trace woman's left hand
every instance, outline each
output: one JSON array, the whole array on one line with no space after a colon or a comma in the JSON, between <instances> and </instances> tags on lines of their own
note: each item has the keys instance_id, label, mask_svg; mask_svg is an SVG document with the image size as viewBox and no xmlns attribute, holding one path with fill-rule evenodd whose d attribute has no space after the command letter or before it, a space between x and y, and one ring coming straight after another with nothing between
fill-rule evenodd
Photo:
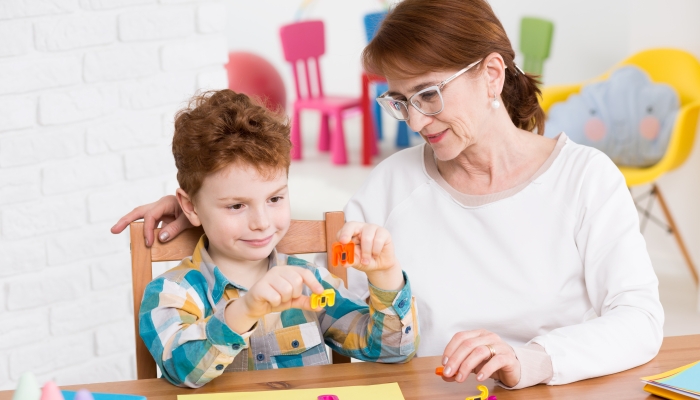
<instances>
[{"instance_id":1,"label":"woman's left hand","mask_svg":"<svg viewBox=\"0 0 700 400\"><path fill-rule=\"evenodd\" d=\"M366 273L385 271L395 268L396 262L392 240L389 231L382 227L372 224L360 222L347 222L339 231L337 235L338 241L343 244L351 242L355 242L355 262L353 267Z\"/></svg>"},{"instance_id":2,"label":"woman's left hand","mask_svg":"<svg viewBox=\"0 0 700 400\"><path fill-rule=\"evenodd\" d=\"M401 290L405 285L403 274L394 254L394 249L390 233L387 229L373 224L358 222L347 222L338 233L338 241L343 244L355 242L355 262L351 267L366 273L369 281L378 288L389 291Z\"/></svg>"},{"instance_id":3,"label":"woman's left hand","mask_svg":"<svg viewBox=\"0 0 700 400\"><path fill-rule=\"evenodd\" d=\"M491 332L483 330L473 330L456 333L445 348L442 362L444 366L443 379L449 382L455 381L461 383L465 381L471 372L475 373L479 382L491 377L500 381L508 387L513 387L520 381L521 367L512 347L506 343L497 335ZM496 353L493 357L487 344L491 346Z\"/></svg>"}]
</instances>

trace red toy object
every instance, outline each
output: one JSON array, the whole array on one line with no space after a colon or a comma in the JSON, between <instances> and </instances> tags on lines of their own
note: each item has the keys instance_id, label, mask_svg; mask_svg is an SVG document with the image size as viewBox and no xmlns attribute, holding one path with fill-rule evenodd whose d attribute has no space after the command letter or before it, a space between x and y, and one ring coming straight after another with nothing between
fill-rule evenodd
<instances>
[{"instance_id":1,"label":"red toy object","mask_svg":"<svg viewBox=\"0 0 700 400\"><path fill-rule=\"evenodd\" d=\"M442 376L444 371L444 367L442 366L440 366L436 368L435 373L436 375L441 376Z\"/></svg>"},{"instance_id":2,"label":"red toy object","mask_svg":"<svg viewBox=\"0 0 700 400\"><path fill-rule=\"evenodd\" d=\"M493 395L492 395L488 397L487 400L497 400L497 397Z\"/></svg>"},{"instance_id":3,"label":"red toy object","mask_svg":"<svg viewBox=\"0 0 700 400\"><path fill-rule=\"evenodd\" d=\"M346 244L342 244L337 242L332 245L332 262L333 266L343 265L354 264L354 243L350 242Z\"/></svg>"},{"instance_id":4,"label":"red toy object","mask_svg":"<svg viewBox=\"0 0 700 400\"><path fill-rule=\"evenodd\" d=\"M327 394L325 395L321 395L316 398L319 400L339 400L339 398L335 395L331 395Z\"/></svg>"},{"instance_id":5,"label":"red toy object","mask_svg":"<svg viewBox=\"0 0 700 400\"><path fill-rule=\"evenodd\" d=\"M257 97L264 101L266 106L270 109L274 110L279 109L284 110L286 106L286 90L282 79L280 75L270 62L255 54L244 52L231 52L229 55L229 61L226 67L228 72L229 88L238 93L243 93L250 96Z\"/></svg>"}]
</instances>

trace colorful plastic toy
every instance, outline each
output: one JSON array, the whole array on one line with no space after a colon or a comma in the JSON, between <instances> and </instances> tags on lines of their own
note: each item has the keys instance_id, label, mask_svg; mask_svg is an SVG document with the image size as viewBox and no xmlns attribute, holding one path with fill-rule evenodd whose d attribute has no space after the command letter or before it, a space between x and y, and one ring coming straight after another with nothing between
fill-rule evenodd
<instances>
[{"instance_id":1,"label":"colorful plastic toy","mask_svg":"<svg viewBox=\"0 0 700 400\"><path fill-rule=\"evenodd\" d=\"M80 389L75 395L75 396L74 400L94 400L94 398L91 392L86 389Z\"/></svg>"},{"instance_id":2,"label":"colorful plastic toy","mask_svg":"<svg viewBox=\"0 0 700 400\"><path fill-rule=\"evenodd\" d=\"M465 400L488 400L489 394L488 389L486 386L480 385L476 388L482 392L478 395L474 396L466 397Z\"/></svg>"},{"instance_id":3,"label":"colorful plastic toy","mask_svg":"<svg viewBox=\"0 0 700 400\"><path fill-rule=\"evenodd\" d=\"M38 400L41 398L42 392L35 376L30 372L26 372L21 375L17 387L13 395L12 400Z\"/></svg>"},{"instance_id":4,"label":"colorful plastic toy","mask_svg":"<svg viewBox=\"0 0 700 400\"><path fill-rule=\"evenodd\" d=\"M436 368L435 373L436 375L441 376L442 376L444 371L444 367L442 366L440 366Z\"/></svg>"},{"instance_id":5,"label":"colorful plastic toy","mask_svg":"<svg viewBox=\"0 0 700 400\"><path fill-rule=\"evenodd\" d=\"M492 395L488 397L487 400L497 400L497 397L493 395Z\"/></svg>"},{"instance_id":6,"label":"colorful plastic toy","mask_svg":"<svg viewBox=\"0 0 700 400\"><path fill-rule=\"evenodd\" d=\"M342 244L337 242L332 245L332 262L333 266L343 265L354 264L354 243L350 242L346 244Z\"/></svg>"},{"instance_id":7,"label":"colorful plastic toy","mask_svg":"<svg viewBox=\"0 0 700 400\"><path fill-rule=\"evenodd\" d=\"M321 395L316 398L319 400L339 400L339 398L335 395L329 394L325 394L327 395Z\"/></svg>"},{"instance_id":8,"label":"colorful plastic toy","mask_svg":"<svg viewBox=\"0 0 700 400\"><path fill-rule=\"evenodd\" d=\"M42 389L41 400L65 400L60 390L56 384L52 381L47 381L44 385Z\"/></svg>"},{"instance_id":9,"label":"colorful plastic toy","mask_svg":"<svg viewBox=\"0 0 700 400\"><path fill-rule=\"evenodd\" d=\"M334 289L327 289L321 294L311 294L311 307L314 309L320 306L320 307L333 306L335 303L335 293Z\"/></svg>"}]
</instances>

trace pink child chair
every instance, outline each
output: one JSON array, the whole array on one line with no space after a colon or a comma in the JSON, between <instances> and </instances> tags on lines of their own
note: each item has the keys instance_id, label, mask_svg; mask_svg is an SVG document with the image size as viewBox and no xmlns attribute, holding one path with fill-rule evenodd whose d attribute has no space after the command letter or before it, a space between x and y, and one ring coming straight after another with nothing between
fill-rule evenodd
<instances>
[{"instance_id":1,"label":"pink child chair","mask_svg":"<svg viewBox=\"0 0 700 400\"><path fill-rule=\"evenodd\" d=\"M283 26L280 30L280 35L285 58L292 66L297 98L294 103L294 113L292 119L291 135L292 149L291 153L292 159L301 159L301 137L299 112L303 109L313 109L321 112L321 122L318 148L322 151L331 150L333 164L346 164L347 160L342 117L343 111L360 106L360 98L329 96L324 95L322 87L319 57L325 53L324 25L321 20L295 23ZM333 117L334 125L332 132L329 131L329 117ZM302 94L302 87L300 80L301 76L306 84ZM300 63L302 67L300 72L298 67ZM310 73L313 65L314 71Z\"/></svg>"}]
</instances>

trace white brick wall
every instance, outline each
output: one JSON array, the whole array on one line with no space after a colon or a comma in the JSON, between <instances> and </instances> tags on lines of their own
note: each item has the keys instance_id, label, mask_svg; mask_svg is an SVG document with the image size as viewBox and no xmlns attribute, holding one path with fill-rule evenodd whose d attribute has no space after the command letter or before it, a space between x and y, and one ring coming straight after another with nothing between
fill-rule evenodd
<instances>
[{"instance_id":1,"label":"white brick wall","mask_svg":"<svg viewBox=\"0 0 700 400\"><path fill-rule=\"evenodd\" d=\"M134 335L128 231L116 237L108 231L118 217L140 204L153 201L176 188L174 168L170 147L174 112L198 89L226 88L227 45L223 33L226 11L221 1L121 0L1 0L0 9L0 258L0 390L14 388L21 373L31 371L42 381L52 379L62 385L135 379Z\"/></svg>"}]
</instances>

